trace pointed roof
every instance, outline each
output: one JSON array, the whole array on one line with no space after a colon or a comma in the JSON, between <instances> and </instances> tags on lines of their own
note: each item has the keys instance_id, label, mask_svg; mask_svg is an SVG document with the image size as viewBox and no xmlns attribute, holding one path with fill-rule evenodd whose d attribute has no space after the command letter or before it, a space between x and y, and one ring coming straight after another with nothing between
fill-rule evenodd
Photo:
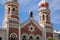
<instances>
[{"instance_id":1,"label":"pointed roof","mask_svg":"<svg viewBox=\"0 0 60 40\"><path fill-rule=\"evenodd\" d=\"M20 28L22 28L30 22L32 21L42 32L42 27L36 22L32 16L33 16L32 12L30 12L30 17L27 19L29 20L27 20L21 24L22 27Z\"/></svg>"}]
</instances>

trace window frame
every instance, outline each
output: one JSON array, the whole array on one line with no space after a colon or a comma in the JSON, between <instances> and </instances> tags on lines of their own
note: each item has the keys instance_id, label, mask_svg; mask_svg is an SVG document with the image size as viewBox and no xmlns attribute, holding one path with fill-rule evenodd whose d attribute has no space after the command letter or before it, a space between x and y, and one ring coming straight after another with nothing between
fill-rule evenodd
<instances>
[{"instance_id":1,"label":"window frame","mask_svg":"<svg viewBox=\"0 0 60 40\"><path fill-rule=\"evenodd\" d=\"M10 36L11 40L16 40L17 36L17 34L15 33L11 33Z\"/></svg>"},{"instance_id":2,"label":"window frame","mask_svg":"<svg viewBox=\"0 0 60 40\"><path fill-rule=\"evenodd\" d=\"M42 15L42 20L46 19L45 18L45 15Z\"/></svg>"},{"instance_id":3,"label":"window frame","mask_svg":"<svg viewBox=\"0 0 60 40\"><path fill-rule=\"evenodd\" d=\"M22 38L22 40L27 40L25 35L23 35Z\"/></svg>"},{"instance_id":4,"label":"window frame","mask_svg":"<svg viewBox=\"0 0 60 40\"><path fill-rule=\"evenodd\" d=\"M10 6L8 9L8 14L10 14Z\"/></svg>"}]
</instances>

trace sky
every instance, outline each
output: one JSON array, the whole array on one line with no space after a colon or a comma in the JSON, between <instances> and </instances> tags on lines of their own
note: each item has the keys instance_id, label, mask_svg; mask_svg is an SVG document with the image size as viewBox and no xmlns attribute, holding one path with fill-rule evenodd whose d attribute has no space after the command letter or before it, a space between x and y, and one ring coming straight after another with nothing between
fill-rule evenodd
<instances>
[{"instance_id":1,"label":"sky","mask_svg":"<svg viewBox=\"0 0 60 40\"><path fill-rule=\"evenodd\" d=\"M39 22L38 21L38 3L42 0L18 0L19 4L19 18L21 23L25 21L29 18L29 11L33 11L35 21ZM52 25L55 30L60 30L60 0L47 0L49 4L49 8L51 12L50 11L50 16ZM4 10L4 3L7 1L5 0L0 0L0 27L2 27L2 23L4 18L4 14L5 10L4 12L5 8Z\"/></svg>"}]
</instances>

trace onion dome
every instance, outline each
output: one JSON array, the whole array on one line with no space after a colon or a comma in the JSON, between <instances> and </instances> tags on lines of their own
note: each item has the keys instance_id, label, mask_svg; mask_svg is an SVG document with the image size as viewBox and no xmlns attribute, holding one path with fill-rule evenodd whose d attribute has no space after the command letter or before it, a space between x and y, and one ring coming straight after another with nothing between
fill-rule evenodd
<instances>
[{"instance_id":1,"label":"onion dome","mask_svg":"<svg viewBox=\"0 0 60 40\"><path fill-rule=\"evenodd\" d=\"M47 1L43 0L41 2L40 1L38 5L39 9L41 7L48 7L49 5Z\"/></svg>"}]
</instances>

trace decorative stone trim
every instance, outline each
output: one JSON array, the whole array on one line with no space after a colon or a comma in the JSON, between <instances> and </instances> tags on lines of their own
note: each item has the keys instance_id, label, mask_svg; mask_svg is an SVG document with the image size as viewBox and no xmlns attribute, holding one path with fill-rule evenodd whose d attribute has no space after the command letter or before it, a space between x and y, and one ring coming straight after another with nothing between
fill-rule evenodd
<instances>
[{"instance_id":1,"label":"decorative stone trim","mask_svg":"<svg viewBox=\"0 0 60 40\"><path fill-rule=\"evenodd\" d=\"M33 34L29 34L28 39L29 39L31 35L33 38L33 40L35 39L35 35Z\"/></svg>"},{"instance_id":2,"label":"decorative stone trim","mask_svg":"<svg viewBox=\"0 0 60 40\"><path fill-rule=\"evenodd\" d=\"M35 31L35 26L34 28L32 24L30 25L28 30L32 32Z\"/></svg>"},{"instance_id":3,"label":"decorative stone trim","mask_svg":"<svg viewBox=\"0 0 60 40\"><path fill-rule=\"evenodd\" d=\"M19 24L9 23L9 27L18 28L19 28Z\"/></svg>"},{"instance_id":4,"label":"decorative stone trim","mask_svg":"<svg viewBox=\"0 0 60 40\"><path fill-rule=\"evenodd\" d=\"M42 37L40 35L36 35L35 38L36 40L36 37L39 37L39 40L42 40Z\"/></svg>"},{"instance_id":5,"label":"decorative stone trim","mask_svg":"<svg viewBox=\"0 0 60 40\"><path fill-rule=\"evenodd\" d=\"M28 34L27 33L23 33L22 36L24 35L28 37Z\"/></svg>"},{"instance_id":6,"label":"decorative stone trim","mask_svg":"<svg viewBox=\"0 0 60 40\"><path fill-rule=\"evenodd\" d=\"M18 37L16 33L12 33L11 32L10 37L13 35L15 35L17 39L17 37Z\"/></svg>"},{"instance_id":7,"label":"decorative stone trim","mask_svg":"<svg viewBox=\"0 0 60 40\"><path fill-rule=\"evenodd\" d=\"M23 24L21 28L22 28L26 25L32 20L35 25L42 31L42 27L36 23L33 19L29 19L26 21L27 22Z\"/></svg>"},{"instance_id":8,"label":"decorative stone trim","mask_svg":"<svg viewBox=\"0 0 60 40\"><path fill-rule=\"evenodd\" d=\"M44 28L46 29L46 33L47 32L53 33L53 29L48 28Z\"/></svg>"},{"instance_id":9,"label":"decorative stone trim","mask_svg":"<svg viewBox=\"0 0 60 40\"><path fill-rule=\"evenodd\" d=\"M21 33L21 38L24 36L26 36L26 39L28 40L28 34L24 33L22 35Z\"/></svg>"}]
</instances>

